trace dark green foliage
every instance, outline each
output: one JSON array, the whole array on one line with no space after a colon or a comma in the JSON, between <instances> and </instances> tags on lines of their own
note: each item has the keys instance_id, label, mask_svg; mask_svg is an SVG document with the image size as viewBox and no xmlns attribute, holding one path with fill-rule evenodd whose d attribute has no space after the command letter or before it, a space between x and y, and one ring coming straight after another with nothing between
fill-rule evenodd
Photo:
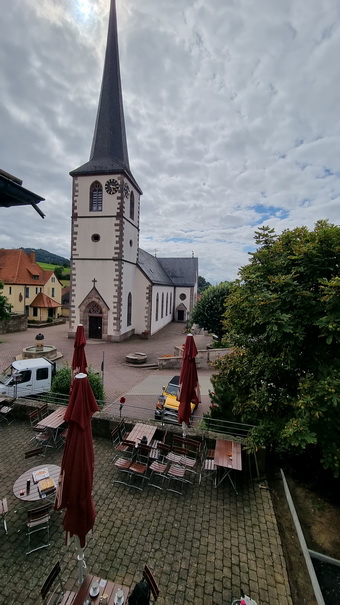
<instances>
[{"instance_id":1,"label":"dark green foliage","mask_svg":"<svg viewBox=\"0 0 340 605\"><path fill-rule=\"evenodd\" d=\"M65 366L56 372L55 376L53 378L51 388L51 393L61 395L65 395L66 402L68 399L70 391L71 379L72 372L71 367ZM92 369L91 366L88 369L88 376L91 387L98 404L100 407L105 399L105 395L102 383L101 376Z\"/></svg>"},{"instance_id":2,"label":"dark green foliage","mask_svg":"<svg viewBox=\"0 0 340 605\"><path fill-rule=\"evenodd\" d=\"M0 320L7 320L10 318L10 314L12 306L8 301L7 297L3 295L0 292ZM4 285L0 280L0 291L3 289Z\"/></svg>"},{"instance_id":3,"label":"dark green foliage","mask_svg":"<svg viewBox=\"0 0 340 605\"><path fill-rule=\"evenodd\" d=\"M251 262L240 270L240 280L234 287L228 298L224 320L224 328L234 348L233 354L225 357L215 365L220 371L214 378L215 391L219 394L219 409L221 416L232 413L244 421L258 425L251 438L255 446L270 446L278 451L317 451L324 468L329 469L338 477L340 465L340 227L319 220L312 232L304 227L285 231L279 236L266 226L256 233L257 251L251 255Z\"/></svg>"},{"instance_id":4,"label":"dark green foliage","mask_svg":"<svg viewBox=\"0 0 340 605\"><path fill-rule=\"evenodd\" d=\"M198 276L198 294L200 294L209 287L211 286L210 282L207 282L204 277L200 276Z\"/></svg>"},{"instance_id":5,"label":"dark green foliage","mask_svg":"<svg viewBox=\"0 0 340 605\"><path fill-rule=\"evenodd\" d=\"M202 328L216 335L219 342L221 342L225 331L222 320L225 307L225 301L231 290L231 283L227 282L223 282L215 286L208 287L202 294L200 298L197 302L192 312L191 319L191 323L196 323Z\"/></svg>"}]
</instances>

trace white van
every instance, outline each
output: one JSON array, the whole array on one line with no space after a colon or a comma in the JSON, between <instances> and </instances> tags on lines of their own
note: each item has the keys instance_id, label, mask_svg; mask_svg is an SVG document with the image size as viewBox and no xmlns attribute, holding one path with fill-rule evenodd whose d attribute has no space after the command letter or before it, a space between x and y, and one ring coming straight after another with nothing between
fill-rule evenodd
<instances>
[{"instance_id":1,"label":"white van","mask_svg":"<svg viewBox=\"0 0 340 605\"><path fill-rule=\"evenodd\" d=\"M4 372L0 374L0 395L4 395L12 397L27 397L45 392L49 392L51 388L52 378L55 372L55 363L43 358L36 358L17 361L13 361L11 365Z\"/></svg>"}]
</instances>

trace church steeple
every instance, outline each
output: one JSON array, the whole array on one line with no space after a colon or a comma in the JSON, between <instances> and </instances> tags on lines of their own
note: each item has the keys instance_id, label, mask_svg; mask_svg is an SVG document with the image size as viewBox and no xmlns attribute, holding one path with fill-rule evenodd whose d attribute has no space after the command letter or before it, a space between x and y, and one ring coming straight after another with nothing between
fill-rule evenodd
<instances>
[{"instance_id":1,"label":"church steeple","mask_svg":"<svg viewBox=\"0 0 340 605\"><path fill-rule=\"evenodd\" d=\"M130 171L125 126L120 72L117 25L116 4L115 0L111 0L107 43L101 90L93 139L89 161L83 165L71 172L71 176L79 175L125 173L132 179L137 188L141 192Z\"/></svg>"}]
</instances>

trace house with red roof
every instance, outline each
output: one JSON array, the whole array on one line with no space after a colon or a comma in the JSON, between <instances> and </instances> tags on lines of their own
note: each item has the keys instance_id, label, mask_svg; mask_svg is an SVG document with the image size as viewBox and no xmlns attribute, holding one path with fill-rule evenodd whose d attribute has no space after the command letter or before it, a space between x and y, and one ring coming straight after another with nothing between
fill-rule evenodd
<instances>
[{"instance_id":1,"label":"house with red roof","mask_svg":"<svg viewBox=\"0 0 340 605\"><path fill-rule=\"evenodd\" d=\"M40 267L36 262L35 252L31 251L29 255L23 249L0 249L0 282L4 283L0 293L7 297L8 301L12 306L12 313L25 314L29 320L34 320L43 322L56 317L61 313L61 307L62 285L55 275L53 271L47 271Z\"/></svg>"}]
</instances>

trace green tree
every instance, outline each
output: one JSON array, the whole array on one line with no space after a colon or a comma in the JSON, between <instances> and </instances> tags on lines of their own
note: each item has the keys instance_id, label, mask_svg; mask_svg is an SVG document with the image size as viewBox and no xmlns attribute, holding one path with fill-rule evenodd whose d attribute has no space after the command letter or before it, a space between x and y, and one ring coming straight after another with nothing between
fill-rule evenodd
<instances>
[{"instance_id":1,"label":"green tree","mask_svg":"<svg viewBox=\"0 0 340 605\"><path fill-rule=\"evenodd\" d=\"M71 367L65 366L56 372L55 376L53 378L51 388L51 394L64 395L67 402L70 390L72 372ZM88 369L88 376L91 387L98 404L100 406L105 399L105 395L100 375L90 366Z\"/></svg>"},{"instance_id":2,"label":"green tree","mask_svg":"<svg viewBox=\"0 0 340 605\"><path fill-rule=\"evenodd\" d=\"M204 277L200 276L198 276L198 293L200 294L209 287L211 286L210 282L207 282Z\"/></svg>"},{"instance_id":3,"label":"green tree","mask_svg":"<svg viewBox=\"0 0 340 605\"><path fill-rule=\"evenodd\" d=\"M319 220L312 232L305 227L284 231L280 236L266 226L256 232L257 251L251 254L251 262L240 269L240 278L228 298L224 320L224 328L234 347L233 353L216 363L219 372L212 378L217 392L221 394L218 406L219 415L229 417L231 411L239 419L257 425L250 439L255 446L271 446L279 450L299 453L303 451L317 454L324 468L331 469L335 476L339 475L340 451L340 227Z\"/></svg>"},{"instance_id":4,"label":"green tree","mask_svg":"<svg viewBox=\"0 0 340 605\"><path fill-rule=\"evenodd\" d=\"M9 319L10 314L12 306L8 301L7 297L2 294L0 294L0 320L4 320ZM4 285L0 280L0 290L2 290L4 286Z\"/></svg>"},{"instance_id":5,"label":"green tree","mask_svg":"<svg viewBox=\"0 0 340 605\"><path fill-rule=\"evenodd\" d=\"M223 282L215 286L210 286L204 291L194 307L192 312L191 319L192 323L196 323L202 328L216 335L219 342L221 342L225 331L222 320L225 309L225 301L231 290L231 283L227 282Z\"/></svg>"},{"instance_id":6,"label":"green tree","mask_svg":"<svg viewBox=\"0 0 340 605\"><path fill-rule=\"evenodd\" d=\"M60 280L64 279L64 268L61 266L57 266L56 268L55 266L54 272L55 276Z\"/></svg>"}]
</instances>

